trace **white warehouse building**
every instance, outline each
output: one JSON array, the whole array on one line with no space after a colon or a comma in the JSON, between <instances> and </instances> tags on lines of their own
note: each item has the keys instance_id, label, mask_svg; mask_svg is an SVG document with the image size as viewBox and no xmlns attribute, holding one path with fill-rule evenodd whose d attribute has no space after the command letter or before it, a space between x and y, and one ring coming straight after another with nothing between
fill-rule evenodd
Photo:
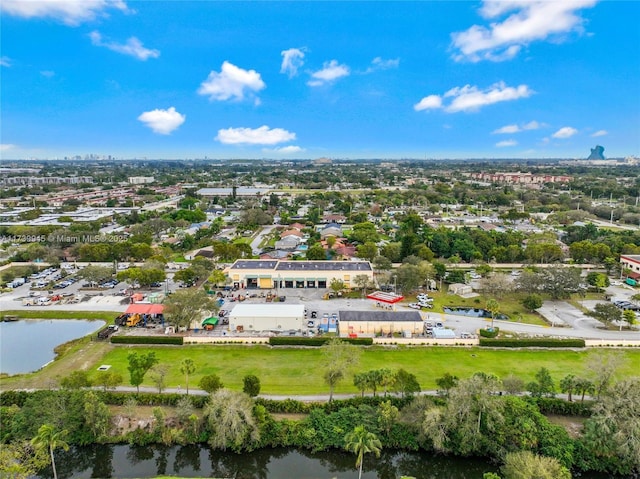
<instances>
[{"instance_id":1,"label":"white warehouse building","mask_svg":"<svg viewBox=\"0 0 640 479\"><path fill-rule=\"evenodd\" d=\"M231 311L229 315L229 331L276 331L301 330L306 327L305 308L304 304L238 304Z\"/></svg>"}]
</instances>

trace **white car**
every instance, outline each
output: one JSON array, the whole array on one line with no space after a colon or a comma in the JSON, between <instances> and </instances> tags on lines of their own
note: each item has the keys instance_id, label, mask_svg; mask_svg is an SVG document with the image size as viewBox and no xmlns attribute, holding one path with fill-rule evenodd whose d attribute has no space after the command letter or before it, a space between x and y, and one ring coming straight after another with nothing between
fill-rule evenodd
<instances>
[{"instance_id":1,"label":"white car","mask_svg":"<svg viewBox=\"0 0 640 479\"><path fill-rule=\"evenodd\" d=\"M426 302L428 301L432 301L433 299L428 297L428 295L424 294L420 294L418 295L417 296L417 300L420 301Z\"/></svg>"},{"instance_id":2,"label":"white car","mask_svg":"<svg viewBox=\"0 0 640 479\"><path fill-rule=\"evenodd\" d=\"M622 286L623 283L621 281L615 280L616 281L612 281L611 280L610 285L615 286Z\"/></svg>"},{"instance_id":3,"label":"white car","mask_svg":"<svg viewBox=\"0 0 640 479\"><path fill-rule=\"evenodd\" d=\"M479 274L474 272L470 273L469 274L470 278L473 279L480 279L483 277Z\"/></svg>"},{"instance_id":4,"label":"white car","mask_svg":"<svg viewBox=\"0 0 640 479\"><path fill-rule=\"evenodd\" d=\"M409 306L407 307L414 309L421 309L421 306L417 303L411 303L407 305Z\"/></svg>"}]
</instances>

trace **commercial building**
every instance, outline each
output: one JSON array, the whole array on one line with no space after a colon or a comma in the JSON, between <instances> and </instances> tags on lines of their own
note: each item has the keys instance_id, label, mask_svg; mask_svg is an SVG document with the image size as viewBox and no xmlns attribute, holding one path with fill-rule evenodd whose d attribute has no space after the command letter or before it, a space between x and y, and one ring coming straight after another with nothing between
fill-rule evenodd
<instances>
[{"instance_id":1,"label":"commercial building","mask_svg":"<svg viewBox=\"0 0 640 479\"><path fill-rule=\"evenodd\" d=\"M360 275L366 276L369 281L373 281L373 270L369 261L289 261L267 260L237 260L226 272L234 287L253 289L320 288L327 288L334 279L343 281L347 288L355 286L354 279Z\"/></svg>"},{"instance_id":2,"label":"commercial building","mask_svg":"<svg viewBox=\"0 0 640 479\"><path fill-rule=\"evenodd\" d=\"M629 270L626 276L635 280L640 279L640 255L621 255L620 258L621 267L624 273L625 270Z\"/></svg>"},{"instance_id":3,"label":"commercial building","mask_svg":"<svg viewBox=\"0 0 640 479\"><path fill-rule=\"evenodd\" d=\"M395 333L400 333L406 336L423 334L424 330L424 322L419 312L415 311L389 312L391 311L339 311L339 334L344 337L347 336L353 337L362 336L389 335Z\"/></svg>"},{"instance_id":4,"label":"commercial building","mask_svg":"<svg viewBox=\"0 0 640 479\"><path fill-rule=\"evenodd\" d=\"M229 315L229 331L272 331L276 332L283 331L298 331L306 327L307 322L304 315L305 306L302 304L276 304L238 304L231 311Z\"/></svg>"},{"instance_id":5,"label":"commercial building","mask_svg":"<svg viewBox=\"0 0 640 479\"><path fill-rule=\"evenodd\" d=\"M142 184L149 184L154 182L156 179L152 176L136 176L132 177L129 177L128 180L129 184L137 185Z\"/></svg>"}]
</instances>

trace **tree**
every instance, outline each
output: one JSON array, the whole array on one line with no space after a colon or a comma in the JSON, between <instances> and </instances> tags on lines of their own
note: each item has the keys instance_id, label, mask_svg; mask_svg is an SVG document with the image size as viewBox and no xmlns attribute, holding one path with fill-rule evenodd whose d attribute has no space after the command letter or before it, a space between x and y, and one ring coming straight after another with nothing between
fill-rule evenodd
<instances>
[{"instance_id":1,"label":"tree","mask_svg":"<svg viewBox=\"0 0 640 479\"><path fill-rule=\"evenodd\" d=\"M625 310L622 314L624 321L628 323L629 327L630 328L634 326L637 322L637 320L636 315L634 311L627 309L629 310ZM621 327L622 329L622 324Z\"/></svg>"},{"instance_id":2,"label":"tree","mask_svg":"<svg viewBox=\"0 0 640 479\"><path fill-rule=\"evenodd\" d=\"M522 301L523 306L530 311L534 311L542 307L543 303L542 297L539 294L533 293L525 297Z\"/></svg>"},{"instance_id":3,"label":"tree","mask_svg":"<svg viewBox=\"0 0 640 479\"><path fill-rule=\"evenodd\" d=\"M251 397L255 397L259 395L261 387L260 381L258 377L254 375L246 375L243 379L243 392Z\"/></svg>"},{"instance_id":4,"label":"tree","mask_svg":"<svg viewBox=\"0 0 640 479\"><path fill-rule=\"evenodd\" d=\"M309 247L306 253L306 260L326 260L328 255L320 243L316 243Z\"/></svg>"},{"instance_id":5,"label":"tree","mask_svg":"<svg viewBox=\"0 0 640 479\"><path fill-rule=\"evenodd\" d=\"M625 358L620 352L602 351L598 350L590 353L587 358L586 363L586 370L589 371L595 393L597 399L608 390L613 380L614 376L619 369L623 367L626 362Z\"/></svg>"},{"instance_id":6,"label":"tree","mask_svg":"<svg viewBox=\"0 0 640 479\"><path fill-rule=\"evenodd\" d=\"M353 384L357 389L361 391L361 397L364 397L364 394L368 386L368 378L367 373L355 373L353 379Z\"/></svg>"},{"instance_id":7,"label":"tree","mask_svg":"<svg viewBox=\"0 0 640 479\"><path fill-rule=\"evenodd\" d=\"M587 274L586 279L586 283L593 287L598 291L602 290L610 285L610 281L607 275L602 273L595 272L591 272Z\"/></svg>"},{"instance_id":8,"label":"tree","mask_svg":"<svg viewBox=\"0 0 640 479\"><path fill-rule=\"evenodd\" d=\"M210 374L202 377L199 382L199 387L203 390L209 393L213 393L223 388L224 387L222 382L218 375L214 374Z\"/></svg>"},{"instance_id":9,"label":"tree","mask_svg":"<svg viewBox=\"0 0 640 479\"><path fill-rule=\"evenodd\" d=\"M532 396L537 397L541 397L545 396L550 397L555 397L555 386L552 378L548 369L543 367L536 372L535 377L537 381L531 382L527 385L527 389L531 392Z\"/></svg>"},{"instance_id":10,"label":"tree","mask_svg":"<svg viewBox=\"0 0 640 479\"><path fill-rule=\"evenodd\" d=\"M92 265L88 265L82 269L77 272L76 276L89 282L93 284L111 278L113 273L113 268L111 267Z\"/></svg>"},{"instance_id":11,"label":"tree","mask_svg":"<svg viewBox=\"0 0 640 479\"><path fill-rule=\"evenodd\" d=\"M94 384L97 386L102 386L104 391L115 388L121 384L123 380L122 375L113 371L100 371L97 375L94 380Z\"/></svg>"},{"instance_id":12,"label":"tree","mask_svg":"<svg viewBox=\"0 0 640 479\"><path fill-rule=\"evenodd\" d=\"M382 377L381 370L371 370L366 373L367 385L372 391L375 398L376 392L382 381Z\"/></svg>"},{"instance_id":13,"label":"tree","mask_svg":"<svg viewBox=\"0 0 640 479\"><path fill-rule=\"evenodd\" d=\"M364 426L356 426L354 430L345 436L345 449L356 454L357 458L355 467L359 469L359 479L362 475L363 461L365 453L373 453L379 458L382 447L382 444L375 434L366 430Z\"/></svg>"},{"instance_id":14,"label":"tree","mask_svg":"<svg viewBox=\"0 0 640 479\"><path fill-rule=\"evenodd\" d=\"M259 440L259 429L253 415L254 402L247 394L226 389L220 389L211 395L208 403L203 410L203 418L210 434L208 442L211 447L224 450L230 448L234 451L238 452L244 448L248 449Z\"/></svg>"},{"instance_id":15,"label":"tree","mask_svg":"<svg viewBox=\"0 0 640 479\"><path fill-rule=\"evenodd\" d=\"M142 383L146 374L154 365L158 363L158 360L155 355L155 352L140 353L132 352L127 355L128 361L128 370L130 374L130 384L136 387L139 394L139 385Z\"/></svg>"},{"instance_id":16,"label":"tree","mask_svg":"<svg viewBox=\"0 0 640 479\"><path fill-rule=\"evenodd\" d=\"M422 284L425 279L419 266L412 264L403 263L396 271L397 285L402 292L406 294L418 288Z\"/></svg>"},{"instance_id":17,"label":"tree","mask_svg":"<svg viewBox=\"0 0 640 479\"><path fill-rule=\"evenodd\" d=\"M54 479L57 479L57 474L54 455L54 450L58 448L64 449L65 451L69 449L69 445L65 441L65 437L67 434L67 430L60 431L56 431L52 425L48 424L44 424L38 429L38 433L31 441L33 446L40 449L47 449L50 455L51 462L54 476Z\"/></svg>"},{"instance_id":18,"label":"tree","mask_svg":"<svg viewBox=\"0 0 640 479\"><path fill-rule=\"evenodd\" d=\"M370 284L370 280L368 276L363 274L359 275L357 275L353 278L353 282L355 286L363 292L363 298L366 294L366 290L369 286Z\"/></svg>"},{"instance_id":19,"label":"tree","mask_svg":"<svg viewBox=\"0 0 640 479\"><path fill-rule=\"evenodd\" d=\"M487 454L496 452L495 432L499 430L504 421L503 411L505 403L495 394L500 388L500 382L496 376L477 373L467 380L460 380L457 386L451 389L446 405L442 408L437 407L427 410L421 423L421 430L432 442L436 450L447 451L462 455Z\"/></svg>"},{"instance_id":20,"label":"tree","mask_svg":"<svg viewBox=\"0 0 640 479\"><path fill-rule=\"evenodd\" d=\"M363 244L359 244L356 248L358 257L369 261L373 262L378 255L378 248L376 244L372 242L368 241Z\"/></svg>"},{"instance_id":21,"label":"tree","mask_svg":"<svg viewBox=\"0 0 640 479\"><path fill-rule=\"evenodd\" d=\"M27 479L31 477L36 477L38 472L48 465L49 459L48 451L36 448L28 441L13 441L9 443L3 443L0 449L0 472L4 473L7 478L18 479Z\"/></svg>"},{"instance_id":22,"label":"tree","mask_svg":"<svg viewBox=\"0 0 640 479\"><path fill-rule=\"evenodd\" d=\"M494 327L494 322L495 316L499 313L500 307L499 303L494 299L489 299L486 304L486 308L491 314L491 328L493 331Z\"/></svg>"},{"instance_id":23,"label":"tree","mask_svg":"<svg viewBox=\"0 0 640 479\"><path fill-rule=\"evenodd\" d=\"M449 390L456 386L459 380L457 376L454 376L447 372L441 377L436 379L436 383L439 388L439 392L445 396L449 396Z\"/></svg>"},{"instance_id":24,"label":"tree","mask_svg":"<svg viewBox=\"0 0 640 479\"><path fill-rule=\"evenodd\" d=\"M60 386L65 389L78 389L91 387L92 383L88 375L87 371L78 370L73 372L68 376L67 376L60 381Z\"/></svg>"},{"instance_id":25,"label":"tree","mask_svg":"<svg viewBox=\"0 0 640 479\"><path fill-rule=\"evenodd\" d=\"M410 373L403 369L399 369L396 373L393 385L393 389L398 392L400 392L402 397L408 396L421 391L421 388L419 384L415 375Z\"/></svg>"},{"instance_id":26,"label":"tree","mask_svg":"<svg viewBox=\"0 0 640 479\"><path fill-rule=\"evenodd\" d=\"M165 380L169 370L169 366L165 364L157 364L150 369L152 381L157 385L159 395L166 388L166 384Z\"/></svg>"},{"instance_id":27,"label":"tree","mask_svg":"<svg viewBox=\"0 0 640 479\"><path fill-rule=\"evenodd\" d=\"M584 442L590 453L595 457L613 459L618 474L626 475L637 469L640 462L640 411L640 380L636 377L617 383L615 387L605 392L593 407L591 416L585 423Z\"/></svg>"},{"instance_id":28,"label":"tree","mask_svg":"<svg viewBox=\"0 0 640 479\"><path fill-rule=\"evenodd\" d=\"M622 312L615 304L611 303L599 303L594 306L594 310L588 313L591 316L605 324L606 326L615 322L621 321L622 317Z\"/></svg>"},{"instance_id":29,"label":"tree","mask_svg":"<svg viewBox=\"0 0 640 479\"><path fill-rule=\"evenodd\" d=\"M585 395L589 394L593 394L595 391L594 386L592 382L585 378L577 378L575 385L575 393L581 395L581 402L584 402Z\"/></svg>"},{"instance_id":30,"label":"tree","mask_svg":"<svg viewBox=\"0 0 640 479\"><path fill-rule=\"evenodd\" d=\"M495 273L481 280L481 289L486 295L498 298L501 298L514 291L514 285L508 275L501 273Z\"/></svg>"},{"instance_id":31,"label":"tree","mask_svg":"<svg viewBox=\"0 0 640 479\"><path fill-rule=\"evenodd\" d=\"M357 367L360 355L360 350L353 345L342 341L338 338L333 338L322 346L323 358L322 364L324 371L324 377L325 383L330 387L330 402L333 398L334 387L343 379L347 371L353 367Z\"/></svg>"},{"instance_id":32,"label":"tree","mask_svg":"<svg viewBox=\"0 0 640 479\"><path fill-rule=\"evenodd\" d=\"M345 283L341 280L337 278L333 278L330 283L329 286L332 291L336 293L343 291L345 288Z\"/></svg>"},{"instance_id":33,"label":"tree","mask_svg":"<svg viewBox=\"0 0 640 479\"><path fill-rule=\"evenodd\" d=\"M503 387L504 391L508 394L512 395L516 395L522 392L525 388L524 381L520 378L512 374L502 379Z\"/></svg>"},{"instance_id":34,"label":"tree","mask_svg":"<svg viewBox=\"0 0 640 479\"><path fill-rule=\"evenodd\" d=\"M561 392L568 394L568 401L572 403L572 394L576 391L576 387L578 380L576 376L572 374L568 374L562 379L559 384Z\"/></svg>"},{"instance_id":35,"label":"tree","mask_svg":"<svg viewBox=\"0 0 640 479\"><path fill-rule=\"evenodd\" d=\"M186 390L186 394L189 395L189 379L190 375L196 371L196 366L192 359L186 357L181 363L180 368L180 372L185 375Z\"/></svg>"},{"instance_id":36,"label":"tree","mask_svg":"<svg viewBox=\"0 0 640 479\"><path fill-rule=\"evenodd\" d=\"M176 329L181 328L187 328L193 320L200 321L204 313L213 314L218 311L219 307L217 303L203 290L199 288L185 288L172 293L164 302L165 307L164 314L167 319Z\"/></svg>"},{"instance_id":37,"label":"tree","mask_svg":"<svg viewBox=\"0 0 640 479\"><path fill-rule=\"evenodd\" d=\"M571 472L565 467L555 458L536 455L529 451L518 451L516 452L511 452L506 455L504 464L501 469L504 479L571 479Z\"/></svg>"},{"instance_id":38,"label":"tree","mask_svg":"<svg viewBox=\"0 0 640 479\"><path fill-rule=\"evenodd\" d=\"M378 414L378 423L380 427L384 430L387 436L388 436L399 415L399 411L397 407L393 405L390 400L380 403L377 410Z\"/></svg>"}]
</instances>

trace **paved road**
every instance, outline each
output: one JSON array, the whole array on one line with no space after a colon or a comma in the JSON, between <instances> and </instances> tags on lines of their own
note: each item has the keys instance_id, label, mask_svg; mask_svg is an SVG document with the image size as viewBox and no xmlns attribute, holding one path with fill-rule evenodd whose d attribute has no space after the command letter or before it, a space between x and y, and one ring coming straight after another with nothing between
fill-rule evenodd
<instances>
[{"instance_id":1,"label":"paved road","mask_svg":"<svg viewBox=\"0 0 640 479\"><path fill-rule=\"evenodd\" d=\"M268 236L277 225L267 225L262 228L252 241L251 244L252 251L254 255L259 255L263 250L259 247L265 236Z\"/></svg>"}]
</instances>

